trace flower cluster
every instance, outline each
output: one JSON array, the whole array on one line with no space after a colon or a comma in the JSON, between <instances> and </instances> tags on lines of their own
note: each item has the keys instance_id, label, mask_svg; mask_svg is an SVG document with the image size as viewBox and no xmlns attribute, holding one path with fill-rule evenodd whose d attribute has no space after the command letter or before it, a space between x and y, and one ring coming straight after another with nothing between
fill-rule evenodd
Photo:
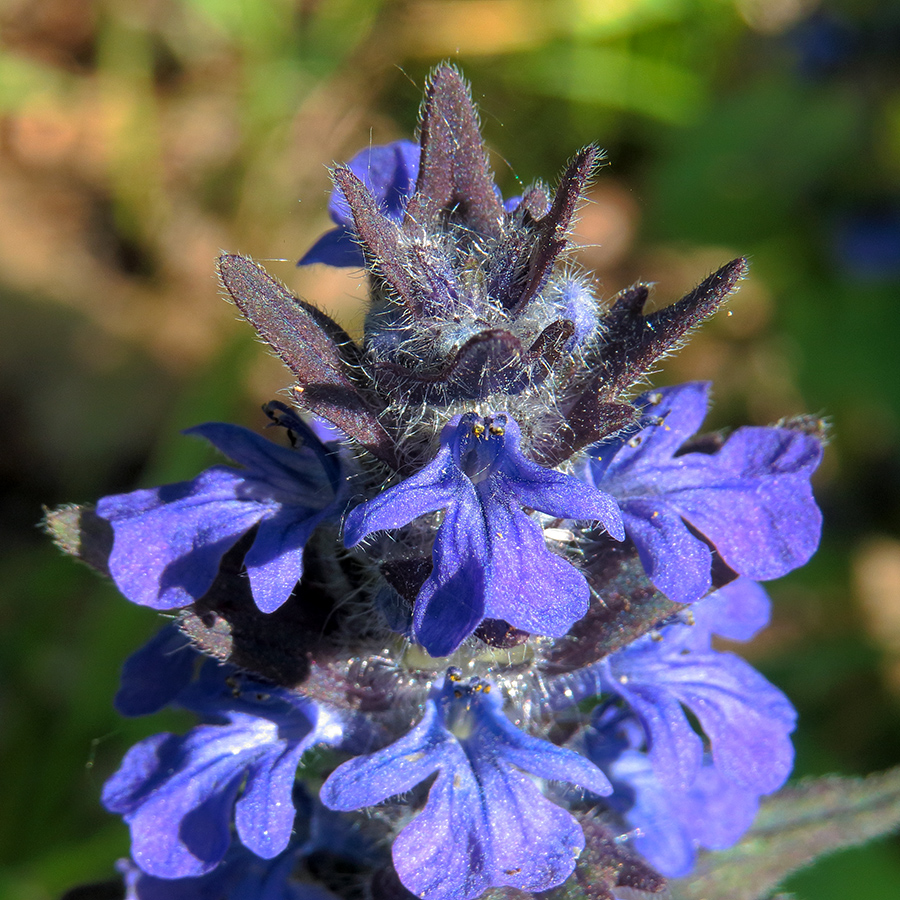
<instances>
[{"instance_id":1,"label":"flower cluster","mask_svg":"<svg viewBox=\"0 0 900 900\"><path fill-rule=\"evenodd\" d=\"M746 641L768 622L769 600L758 582L783 576L813 555L822 523L809 484L822 453L821 424L806 418L714 435L700 435L711 386L695 382L634 395L636 385L735 289L747 266L735 259L670 306L645 315L648 286L637 284L603 305L568 257L570 223L600 154L591 146L576 155L552 193L538 183L505 203L493 181L468 88L454 68L442 66L427 87L419 141L370 148L333 172L332 217L336 225L300 262L366 268L371 301L361 344L245 257L225 254L218 265L225 292L294 373L293 407L274 401L265 407L279 440L226 424L202 424L188 433L206 439L235 464L211 467L192 481L105 498L94 508L64 508L48 524L62 545L110 576L127 599L176 617L126 662L116 705L124 715L144 715L171 704L193 712L201 722L184 735L158 734L133 746L103 789L103 803L132 830L132 859L119 863L128 898L317 900L337 896L473 900L492 888L541 893L569 882L609 900L623 887L655 893L691 870L698 850L728 848L750 826L760 798L778 789L790 774L795 713L788 700L740 657L713 647L713 635Z\"/></svg>"}]
</instances>

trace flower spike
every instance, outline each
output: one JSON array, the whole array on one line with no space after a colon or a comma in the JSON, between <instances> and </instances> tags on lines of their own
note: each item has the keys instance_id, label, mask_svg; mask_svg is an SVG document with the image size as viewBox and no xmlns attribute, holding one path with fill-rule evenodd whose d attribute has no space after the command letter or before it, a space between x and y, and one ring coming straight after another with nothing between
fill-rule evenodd
<instances>
[{"instance_id":1,"label":"flower spike","mask_svg":"<svg viewBox=\"0 0 900 900\"><path fill-rule=\"evenodd\" d=\"M617 900L630 891L663 895L667 876L683 877L703 858L702 891L717 867L699 854L733 845L791 771L796 713L785 696L736 654L720 651L713 636L746 641L769 622L770 602L758 580L779 577L809 559L822 525L809 482L822 455L823 427L811 417L703 436L710 385L692 382L638 394L660 360L724 302L746 272L745 259L729 262L672 306L645 313L650 288L638 283L604 306L570 252L572 223L602 154L593 144L576 153L552 192L538 183L505 200L494 181L470 90L457 69L444 63L428 79L418 141L369 147L332 171L331 228L300 260L365 269L370 301L358 340L245 257L225 253L218 262L223 289L294 374L293 406L274 399L262 408L287 439L282 445L235 426L215 423L192 429L232 460L179 484L105 497L96 506L48 512L47 527L61 547L112 578L129 599L161 611L178 610L159 634L127 660L115 704L124 715L145 715L171 704L198 717L186 734L159 734L136 743L103 789L103 801L132 831L131 859L120 863L127 900L479 900ZM320 785L321 807L306 791Z\"/></svg>"}]
</instances>

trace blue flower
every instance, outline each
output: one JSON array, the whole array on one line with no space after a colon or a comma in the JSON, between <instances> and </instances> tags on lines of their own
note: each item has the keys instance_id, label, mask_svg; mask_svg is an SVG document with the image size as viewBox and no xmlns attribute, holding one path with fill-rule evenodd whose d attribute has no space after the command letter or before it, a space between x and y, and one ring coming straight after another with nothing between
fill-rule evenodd
<instances>
[{"instance_id":1,"label":"blue flower","mask_svg":"<svg viewBox=\"0 0 900 900\"><path fill-rule=\"evenodd\" d=\"M572 815L549 801L520 769L542 778L573 783L603 796L612 790L602 772L580 754L523 733L504 715L502 699L489 683L476 678L464 683L458 670L451 668L443 682L433 689L421 721L401 739L376 753L352 759L335 770L323 786L321 796L324 805L337 810L360 809L411 789L438 771L424 808L395 840L392 851L395 869L406 888L425 900L472 900L489 887L506 885L526 891L542 891L562 883L571 873L584 845L584 834Z\"/></svg>"},{"instance_id":2,"label":"blue flower","mask_svg":"<svg viewBox=\"0 0 900 900\"><path fill-rule=\"evenodd\" d=\"M420 146L410 140L399 140L386 145L375 146L362 150L350 160L347 166L365 185L372 194L384 214L395 220L402 218L408 200L414 191L419 168ZM299 260L298 265L321 263L337 267L364 267L365 261L356 233L350 208L341 190L333 188L329 204L329 213L337 227L325 233Z\"/></svg>"},{"instance_id":3,"label":"blue flower","mask_svg":"<svg viewBox=\"0 0 900 900\"><path fill-rule=\"evenodd\" d=\"M628 791L633 799L625 815L626 822L633 831L634 848L663 875L674 878L689 874L695 863L697 849L722 850L733 846L751 825L759 808L759 794L742 787L722 775L707 756L693 782L682 794L666 789L661 784L646 754L635 750L625 750L609 769L610 777L617 790L621 788Z\"/></svg>"},{"instance_id":4,"label":"blue flower","mask_svg":"<svg viewBox=\"0 0 900 900\"><path fill-rule=\"evenodd\" d=\"M645 747L647 764L660 791L680 802L695 790L702 773L711 766L716 772L702 775L702 783L710 785L715 778L756 798L782 787L794 763L790 737L797 715L787 698L740 657L711 649L713 633L745 641L768 622L769 603L764 591L756 583L741 578L695 604L686 618L678 619L607 657L589 673L582 673L583 689L589 694L588 678L610 698L595 712L593 733L587 738L588 754L599 765L607 766L620 750ZM627 711L618 715L610 709L614 697L625 704ZM702 737L691 724L684 710L693 714L703 732ZM643 763L636 768L641 784L647 785ZM610 734L626 735L627 741L616 746Z\"/></svg>"},{"instance_id":5,"label":"blue flower","mask_svg":"<svg viewBox=\"0 0 900 900\"><path fill-rule=\"evenodd\" d=\"M130 656L123 665L120 687L114 699L114 706L120 714L131 717L148 715L160 710L172 702L191 682L199 660L204 658L175 624L167 624L149 642Z\"/></svg>"},{"instance_id":6,"label":"blue flower","mask_svg":"<svg viewBox=\"0 0 900 900\"><path fill-rule=\"evenodd\" d=\"M336 900L335 895L319 886L295 881L290 878L304 848L293 846L271 860L263 859L240 845L233 845L219 866L209 873L202 876L170 879L149 875L129 860L121 860L117 867L124 877L126 890L125 900Z\"/></svg>"},{"instance_id":7,"label":"blue flower","mask_svg":"<svg viewBox=\"0 0 900 900\"><path fill-rule=\"evenodd\" d=\"M224 554L247 532L258 527L244 560L256 606L264 612L272 612L287 600L303 572L303 548L319 524L340 514L342 475L338 460L298 417L289 415L289 429L303 440L296 448L281 447L242 427L216 423L201 425L185 432L203 437L245 469L217 465L190 481L103 498L97 505L97 514L111 523L115 538L109 561L110 574L123 594L133 602L163 610L190 605L212 586Z\"/></svg>"},{"instance_id":8,"label":"blue flower","mask_svg":"<svg viewBox=\"0 0 900 900\"><path fill-rule=\"evenodd\" d=\"M626 534L635 543L645 570L655 585L672 600L689 604L710 590L712 555L707 541L734 571L757 581L777 578L807 561L817 547L821 530L821 517L808 482L823 453L819 439L788 428L743 427L736 430L715 453L679 452L687 440L698 430L706 413L709 384L696 382L646 393L636 403L645 410L638 432L592 446L587 471L591 484L613 495L620 505Z\"/></svg>"},{"instance_id":9,"label":"blue flower","mask_svg":"<svg viewBox=\"0 0 900 900\"><path fill-rule=\"evenodd\" d=\"M269 859L262 858L239 843L232 843L220 864L208 874L191 877L170 879L149 875L128 859L119 860L117 867L126 882L126 900L337 900L334 894L322 887L294 877L299 868L303 873L303 860L314 854L323 851L332 857L360 865L380 859L370 841L362 839L355 824L342 814L337 814L325 808L299 785L294 788L294 803L297 809L293 835L287 848L281 853Z\"/></svg>"},{"instance_id":10,"label":"blue flower","mask_svg":"<svg viewBox=\"0 0 900 900\"><path fill-rule=\"evenodd\" d=\"M237 676L225 680L222 669L210 661L199 678L178 695L179 704L221 724L199 725L183 736L163 732L139 742L126 755L120 768L105 784L101 800L109 811L122 814L131 829L133 858L145 873L161 878L196 877L210 872L223 860L231 843L232 808L238 838L256 855L270 860L285 850L290 839L296 811L292 799L296 769L304 752L317 743L337 744L344 736L343 724L334 714L285 690Z\"/></svg>"},{"instance_id":11,"label":"blue flower","mask_svg":"<svg viewBox=\"0 0 900 900\"><path fill-rule=\"evenodd\" d=\"M618 540L624 536L615 500L574 477L529 462L520 449L520 429L513 419L502 412L484 417L469 413L455 417L442 429L439 452L421 471L352 511L345 522L345 543L351 547L373 532L398 528L427 513L446 510L432 549L433 570L421 588L415 603L413 626L414 638L434 657L444 656L454 651L484 618L500 619L523 631L559 637L589 609L589 587L581 572L547 548L539 521L522 512L523 505L560 519L597 520Z\"/></svg>"},{"instance_id":12,"label":"blue flower","mask_svg":"<svg viewBox=\"0 0 900 900\"><path fill-rule=\"evenodd\" d=\"M621 812L635 832L635 848L667 877L680 877L691 871L698 846L717 851L732 846L752 823L761 796L781 788L793 764L793 751L789 737L797 716L785 696L737 656L710 649L713 633L734 640L747 640L768 623L770 603L762 587L746 579L739 579L691 606L690 615L664 626L656 636L648 636L612 655L598 667L600 686L612 697L596 709L584 741L588 756L608 773L615 790L608 803ZM687 720L684 707L697 717L709 747ZM616 705L615 696L627 706Z\"/></svg>"},{"instance_id":13,"label":"blue flower","mask_svg":"<svg viewBox=\"0 0 900 900\"><path fill-rule=\"evenodd\" d=\"M665 627L656 635L647 635L606 658L596 668L602 690L616 695L629 706L644 730L649 758L657 778L664 788L681 794L697 779L704 757L704 741L693 728L684 710L694 714L710 745L713 763L723 776L756 794L767 794L782 786L793 766L793 750L789 736L795 726L796 712L785 696L741 658L731 653L715 651L709 645L710 632L716 630L714 621L701 627L700 634L692 635L690 626ZM748 594L759 590L757 586L742 580L721 590Z\"/></svg>"},{"instance_id":14,"label":"blue flower","mask_svg":"<svg viewBox=\"0 0 900 900\"><path fill-rule=\"evenodd\" d=\"M820 80L839 71L853 61L853 57L868 49L858 28L848 20L830 10L817 10L787 32L785 38L788 47L793 50L800 74L811 79Z\"/></svg>"}]
</instances>

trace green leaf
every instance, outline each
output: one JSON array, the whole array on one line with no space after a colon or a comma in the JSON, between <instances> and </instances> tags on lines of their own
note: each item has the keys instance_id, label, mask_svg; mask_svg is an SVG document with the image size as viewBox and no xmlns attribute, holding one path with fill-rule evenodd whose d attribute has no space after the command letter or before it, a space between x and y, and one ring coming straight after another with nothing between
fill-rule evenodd
<instances>
[{"instance_id":1,"label":"green leaf","mask_svg":"<svg viewBox=\"0 0 900 900\"><path fill-rule=\"evenodd\" d=\"M856 845L900 827L900 771L899 767L864 779L834 776L806 781L786 789L764 801L754 825L741 842L729 850L702 854L692 876L669 883L673 900L759 900L766 897L791 873L827 853Z\"/></svg>"}]
</instances>

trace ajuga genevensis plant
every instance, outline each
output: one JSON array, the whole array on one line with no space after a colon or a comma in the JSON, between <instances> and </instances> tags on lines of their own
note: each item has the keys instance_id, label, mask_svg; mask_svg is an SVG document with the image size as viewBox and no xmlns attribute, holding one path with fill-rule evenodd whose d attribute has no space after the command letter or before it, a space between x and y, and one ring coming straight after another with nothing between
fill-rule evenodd
<instances>
[{"instance_id":1,"label":"ajuga genevensis plant","mask_svg":"<svg viewBox=\"0 0 900 900\"><path fill-rule=\"evenodd\" d=\"M551 192L540 183L505 201L494 184L469 91L456 69L442 65L427 85L418 141L371 147L335 170L330 212L336 224L300 262L366 268L370 302L361 343L246 257L224 254L218 263L223 290L292 372L289 400L266 404L267 434L220 422L197 425L187 434L209 442L229 460L185 482L103 498L93 507L65 507L48 521L60 544L112 578L127 600L167 613L160 634L126 661L116 704L123 715L143 715L172 704L196 714L199 723L185 734L158 734L134 745L101 792L106 809L121 815L131 830L131 859L119 861L123 895L132 900L321 900L332 898L466 900L528 896L607 898L666 892L666 879L690 874L699 851L729 848L750 827L761 798L781 788L792 768L795 712L787 698L742 658L713 648L713 635L745 641L768 623L770 602L759 582L780 577L810 559L822 525L809 480L822 455L821 422L802 416L773 426L703 434L711 385L697 382L648 390L648 374L737 288L748 267L742 258L728 262L685 297L650 314L647 285L635 284L603 304L570 256L570 227L600 154L594 146L578 151Z\"/></svg>"}]
</instances>

